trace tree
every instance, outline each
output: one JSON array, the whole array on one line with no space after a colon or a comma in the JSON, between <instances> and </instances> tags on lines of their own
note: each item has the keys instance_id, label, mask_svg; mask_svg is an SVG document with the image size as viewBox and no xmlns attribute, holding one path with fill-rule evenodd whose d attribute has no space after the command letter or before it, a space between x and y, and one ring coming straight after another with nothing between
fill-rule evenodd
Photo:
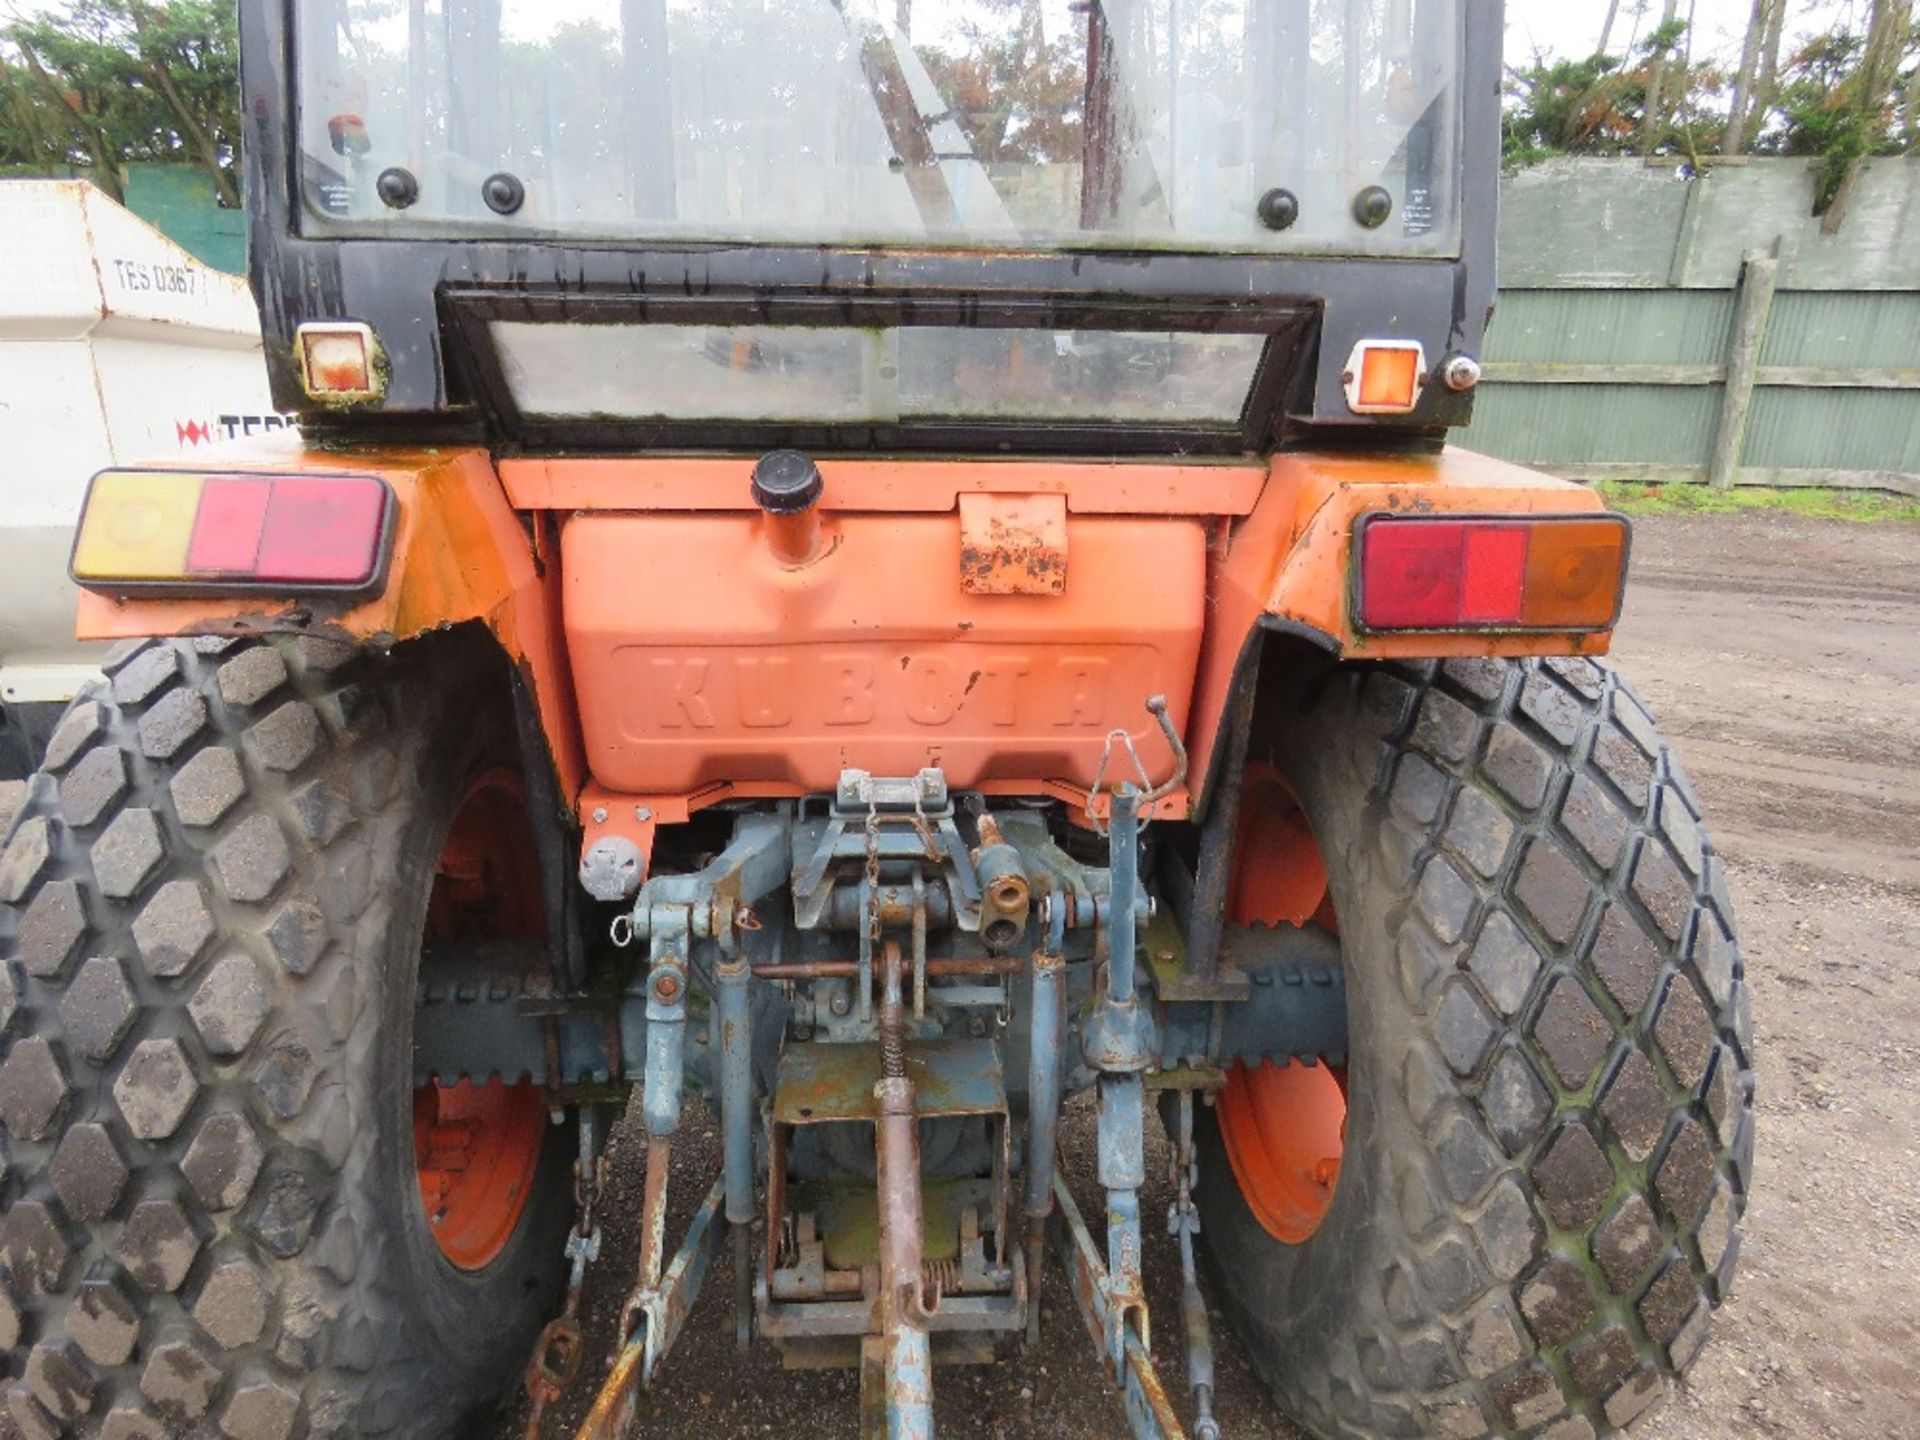
<instances>
[{"instance_id":1,"label":"tree","mask_svg":"<svg viewBox=\"0 0 1920 1440\"><path fill-rule=\"evenodd\" d=\"M1617 17L1619 0L1608 0L1608 5L1599 38L1594 51L1595 55L1608 53L1613 28Z\"/></svg>"},{"instance_id":2,"label":"tree","mask_svg":"<svg viewBox=\"0 0 1920 1440\"><path fill-rule=\"evenodd\" d=\"M1536 56L1532 65L1507 70L1503 155L1508 166L1524 165L1553 154L1620 155L1672 150L1696 161L1704 134L1718 135L1720 123L1709 102L1724 82L1712 61L1694 64L1680 48L1686 23L1678 19L1656 28L1632 58L1598 53L1578 62Z\"/></svg>"},{"instance_id":3,"label":"tree","mask_svg":"<svg viewBox=\"0 0 1920 1440\"><path fill-rule=\"evenodd\" d=\"M1753 105L1763 46L1775 11L1783 9L1782 0L1754 0L1744 39L1730 104L1728 122L1723 135L1721 149L1724 155L1736 155L1748 142L1746 138L1747 116Z\"/></svg>"},{"instance_id":4,"label":"tree","mask_svg":"<svg viewBox=\"0 0 1920 1440\"><path fill-rule=\"evenodd\" d=\"M1648 64L1648 73L1638 153L1649 155L1662 140L1673 103L1669 82L1674 50L1678 47L1686 29L1685 23L1676 18L1677 0L1664 0L1661 21L1645 44Z\"/></svg>"},{"instance_id":5,"label":"tree","mask_svg":"<svg viewBox=\"0 0 1920 1440\"><path fill-rule=\"evenodd\" d=\"M108 196L124 198L125 138L140 130L126 54L105 40L95 17L76 12L57 25L46 21L16 25L8 34L14 53L6 58L26 140L9 144L17 168L82 168Z\"/></svg>"},{"instance_id":6,"label":"tree","mask_svg":"<svg viewBox=\"0 0 1920 1440\"><path fill-rule=\"evenodd\" d=\"M1762 46L1758 72L1755 78L1753 96L1745 119L1741 143L1743 149L1752 149L1768 112L1777 103L1779 84L1779 60L1783 38L1787 0L1773 0Z\"/></svg>"},{"instance_id":7,"label":"tree","mask_svg":"<svg viewBox=\"0 0 1920 1440\"><path fill-rule=\"evenodd\" d=\"M189 0L160 5L122 2L133 25L135 49L142 75L163 99L177 127L178 147L193 156L213 181L223 206L237 207L240 201L233 173L238 160L239 138L236 11L232 5Z\"/></svg>"},{"instance_id":8,"label":"tree","mask_svg":"<svg viewBox=\"0 0 1920 1440\"><path fill-rule=\"evenodd\" d=\"M1865 157L1902 152L1917 143L1912 105L1916 69L1920 71L1920 33L1913 24L1911 0L1874 0L1864 35L1844 25L1811 38L1788 58L1777 98L1782 124L1759 147L1775 154L1817 156L1823 161L1815 213L1834 211Z\"/></svg>"},{"instance_id":9,"label":"tree","mask_svg":"<svg viewBox=\"0 0 1920 1440\"><path fill-rule=\"evenodd\" d=\"M923 45L919 53L937 87L949 102L974 154L986 163L1010 161L1028 164L1076 159L1080 156L1085 74L1078 36L1061 35L1050 41L1045 38L1039 0L993 0L988 13L999 12L994 23L964 22L959 29L965 47L956 53Z\"/></svg>"},{"instance_id":10,"label":"tree","mask_svg":"<svg viewBox=\"0 0 1920 1440\"><path fill-rule=\"evenodd\" d=\"M207 172L223 205L238 205L237 171L239 130L236 21L233 6L212 0L82 0L63 13L15 23L0 35L0 162L17 171L82 172L116 200L124 197L126 165L139 161L189 163Z\"/></svg>"},{"instance_id":11,"label":"tree","mask_svg":"<svg viewBox=\"0 0 1920 1440\"><path fill-rule=\"evenodd\" d=\"M1864 30L1846 24L1799 41L1782 61L1787 0L1753 0L1737 66L1729 76L1710 57L1695 61L1686 43L1687 23L1678 17L1678 0L1663 0L1663 21L1624 58L1601 52L1576 62L1543 55L1507 71L1503 154L1510 166L1557 154L1675 153L1698 165L1711 153L1801 155L1823 159L1818 208L1826 210L1866 156L1907 152L1920 140L1920 27L1915 24L1915 0L1871 0Z\"/></svg>"},{"instance_id":12,"label":"tree","mask_svg":"<svg viewBox=\"0 0 1920 1440\"><path fill-rule=\"evenodd\" d=\"M1580 61L1550 60L1538 54L1530 67L1509 69L1507 90L1511 100L1504 115L1503 158L1508 165L1523 165L1554 154L1623 154L1638 128L1638 109L1631 77L1622 72L1620 57L1598 53Z\"/></svg>"}]
</instances>

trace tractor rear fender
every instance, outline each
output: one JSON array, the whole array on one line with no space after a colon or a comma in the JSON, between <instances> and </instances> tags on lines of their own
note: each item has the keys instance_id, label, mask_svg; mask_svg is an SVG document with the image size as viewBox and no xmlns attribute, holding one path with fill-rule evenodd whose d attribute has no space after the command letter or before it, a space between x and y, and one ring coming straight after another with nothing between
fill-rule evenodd
<instances>
[{"instance_id":1,"label":"tractor rear fender","mask_svg":"<svg viewBox=\"0 0 1920 1440\"><path fill-rule=\"evenodd\" d=\"M954 515L967 494L1062 495L1070 533L1082 515L1110 528L1131 515L1143 525L1205 524L1205 605L1186 694L1171 697L1184 720L1195 792L1201 789L1237 667L1262 629L1279 626L1340 655L1358 658L1604 653L1607 634L1497 633L1367 635L1352 622L1349 573L1354 521L1373 512L1502 514L1595 512L1602 507L1592 490L1452 448L1428 455L1283 454L1264 464L1135 465L1053 462L828 461L824 507L848 515ZM570 665L562 619L559 532L566 516L600 513L737 516L743 528L759 523L745 492L749 461L689 458L492 460L483 449L365 449L346 455L275 444L227 452L219 468L252 473L377 473L393 488L399 517L384 588L363 599L154 598L83 593L78 618L81 639L299 631L388 644L475 620L489 627L528 684L565 798L588 788L590 764L576 697L594 687ZM766 794L789 789L746 774ZM768 634L775 647L795 637Z\"/></svg>"},{"instance_id":2,"label":"tractor rear fender","mask_svg":"<svg viewBox=\"0 0 1920 1440\"><path fill-rule=\"evenodd\" d=\"M391 555L382 588L367 597L273 597L250 592L202 598L161 598L81 592L76 624L81 640L174 635L308 633L386 645L459 624L481 621L490 629L526 684L544 731L562 797L577 795L586 774L558 610L559 576L551 516L514 514L489 454L480 448L364 448L347 455L273 439L223 450L214 465L176 461L155 467L211 473L379 475L390 487L397 505Z\"/></svg>"},{"instance_id":3,"label":"tractor rear fender","mask_svg":"<svg viewBox=\"0 0 1920 1440\"><path fill-rule=\"evenodd\" d=\"M1281 628L1345 659L1605 654L1611 631L1561 633L1494 631L1378 635L1358 630L1353 620L1351 563L1355 521L1367 513L1504 515L1597 513L1604 508L1598 495L1587 487L1451 446L1438 453L1395 455L1297 452L1273 456L1268 481L1251 513L1232 526L1210 570L1208 623L1194 695L1190 744L1195 792L1203 795L1217 731L1237 670L1266 630Z\"/></svg>"}]
</instances>

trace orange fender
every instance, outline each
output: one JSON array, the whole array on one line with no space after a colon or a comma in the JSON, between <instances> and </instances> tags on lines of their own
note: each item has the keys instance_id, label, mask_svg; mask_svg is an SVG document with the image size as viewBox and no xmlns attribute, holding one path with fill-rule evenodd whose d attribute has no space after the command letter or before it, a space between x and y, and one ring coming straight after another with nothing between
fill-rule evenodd
<instances>
[{"instance_id":1,"label":"orange fender","mask_svg":"<svg viewBox=\"0 0 1920 1440\"><path fill-rule=\"evenodd\" d=\"M1584 486L1451 446L1438 453L1395 455L1298 452L1274 456L1269 480L1252 512L1232 526L1218 552L1209 580L1210 618L1194 698L1190 746L1195 790L1203 784L1236 666L1255 628L1268 616L1310 633L1330 649L1348 658L1399 658L1605 654L1610 633L1474 633L1371 635L1356 631L1351 614L1351 552L1354 521L1366 512L1532 514L1596 512L1604 508L1596 493Z\"/></svg>"},{"instance_id":2,"label":"orange fender","mask_svg":"<svg viewBox=\"0 0 1920 1440\"><path fill-rule=\"evenodd\" d=\"M529 683L550 747L562 795L571 798L585 781L585 768L559 616L557 564L549 564L552 535L543 522L529 529L511 508L489 454L480 449L358 449L349 457L279 439L223 451L215 465L170 461L164 468L211 472L379 474L392 487L399 509L387 582L381 593L362 599L265 599L254 595L190 599L118 598L82 591L75 629L79 639L114 639L163 635L285 633L329 634L385 645L472 620L485 623Z\"/></svg>"}]
</instances>

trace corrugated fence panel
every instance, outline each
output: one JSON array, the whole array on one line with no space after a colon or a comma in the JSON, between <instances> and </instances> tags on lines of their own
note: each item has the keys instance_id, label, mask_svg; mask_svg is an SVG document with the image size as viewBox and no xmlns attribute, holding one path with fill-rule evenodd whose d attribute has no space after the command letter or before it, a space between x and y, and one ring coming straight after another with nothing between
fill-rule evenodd
<instances>
[{"instance_id":1,"label":"corrugated fence panel","mask_svg":"<svg viewBox=\"0 0 1920 1440\"><path fill-rule=\"evenodd\" d=\"M1499 259L1502 288L1488 335L1474 422L1459 438L1467 446L1549 469L1703 477L1722 483L1867 485L1920 494L1920 243L1920 157L1892 157L1864 165L1837 229L1827 234L1811 211L1813 172L1801 161L1765 160L1719 167L1700 179L1625 159L1556 160L1509 177L1503 185ZM1768 291L1738 289L1745 256L1771 254L1775 283L1759 354L1731 353L1741 343L1736 314ZM1730 370L1753 381L1742 403L1729 403L1724 381ZM1740 441L1715 446L1721 424L1740 426Z\"/></svg>"},{"instance_id":2,"label":"corrugated fence panel","mask_svg":"<svg viewBox=\"0 0 1920 1440\"><path fill-rule=\"evenodd\" d=\"M1889 471L1920 474L1920 391L1763 387L1755 391L1742 461L1745 466L1861 471Z\"/></svg>"},{"instance_id":3,"label":"corrugated fence panel","mask_svg":"<svg viewBox=\"0 0 1920 1440\"><path fill-rule=\"evenodd\" d=\"M1476 401L1474 424L1459 438L1462 445L1508 459L1550 467L1554 464L1630 463L1696 466L1705 463L1720 402L1719 385L1693 386L1509 384L1485 386Z\"/></svg>"},{"instance_id":4,"label":"corrugated fence panel","mask_svg":"<svg viewBox=\"0 0 1920 1440\"><path fill-rule=\"evenodd\" d=\"M1763 365L1853 367L1920 368L1920 292L1791 291L1776 294L1759 362Z\"/></svg>"},{"instance_id":5,"label":"corrugated fence panel","mask_svg":"<svg viewBox=\"0 0 1920 1440\"><path fill-rule=\"evenodd\" d=\"M1723 354L1733 302L1730 292L1698 290L1502 289L1487 339L1487 359L1492 362L1581 363L1717 363Z\"/></svg>"}]
</instances>

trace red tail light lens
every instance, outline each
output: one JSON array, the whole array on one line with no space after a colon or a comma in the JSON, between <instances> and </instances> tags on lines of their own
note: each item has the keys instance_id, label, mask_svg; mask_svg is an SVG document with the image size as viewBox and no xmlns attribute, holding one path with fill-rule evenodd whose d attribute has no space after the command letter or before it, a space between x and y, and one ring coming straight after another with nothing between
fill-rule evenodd
<instances>
[{"instance_id":1,"label":"red tail light lens","mask_svg":"<svg viewBox=\"0 0 1920 1440\"><path fill-rule=\"evenodd\" d=\"M1630 529L1619 515L1464 517L1413 517L1374 515L1363 517L1356 530L1359 625L1371 631L1492 630L1595 630L1609 628L1617 618L1626 570Z\"/></svg>"},{"instance_id":2,"label":"red tail light lens","mask_svg":"<svg viewBox=\"0 0 1920 1440\"><path fill-rule=\"evenodd\" d=\"M190 537L185 567L188 574L230 574L244 577L252 575L258 557L260 534L275 482L261 478L210 478L203 483Z\"/></svg>"},{"instance_id":3,"label":"red tail light lens","mask_svg":"<svg viewBox=\"0 0 1920 1440\"><path fill-rule=\"evenodd\" d=\"M354 587L369 583L376 573L387 502L387 487L377 480L341 480L329 478L289 477L274 480L272 497L263 518L254 578L267 582L290 582Z\"/></svg>"},{"instance_id":4,"label":"red tail light lens","mask_svg":"<svg viewBox=\"0 0 1920 1440\"><path fill-rule=\"evenodd\" d=\"M109 592L159 590L173 594L218 593L234 589L289 591L364 591L378 583L386 564L395 506L387 483L373 476L208 475L167 471L106 471L94 478L77 532L70 572L77 584Z\"/></svg>"}]
</instances>

